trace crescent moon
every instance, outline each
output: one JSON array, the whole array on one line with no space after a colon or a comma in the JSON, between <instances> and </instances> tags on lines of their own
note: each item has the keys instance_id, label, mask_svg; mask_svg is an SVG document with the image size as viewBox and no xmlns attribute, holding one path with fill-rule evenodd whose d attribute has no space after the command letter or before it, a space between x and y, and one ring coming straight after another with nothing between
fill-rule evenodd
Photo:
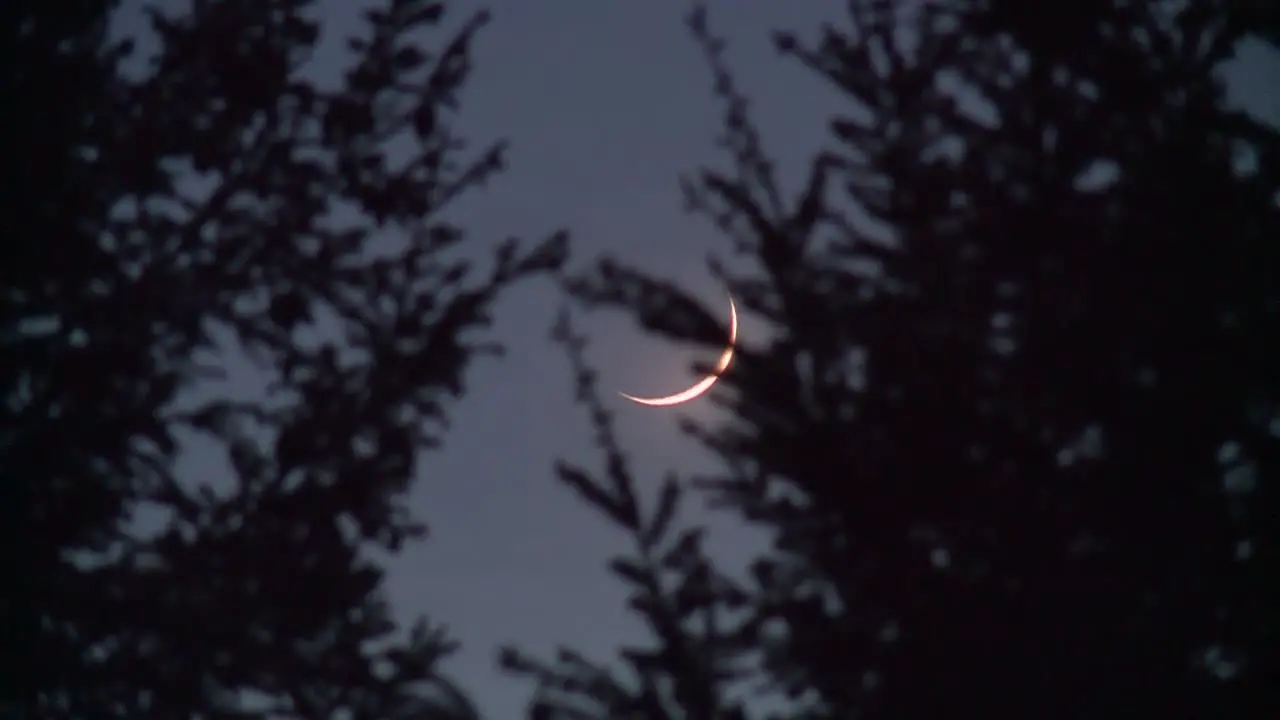
<instances>
[{"instance_id":1,"label":"crescent moon","mask_svg":"<svg viewBox=\"0 0 1280 720\"><path fill-rule=\"evenodd\" d=\"M719 378L722 373L728 368L733 356L737 332L737 317L735 304L730 296L730 333L728 344L720 357L714 372L686 390L667 396L652 398L639 397L620 392L619 394L632 401L647 406L660 407L677 405L694 399L706 392Z\"/></svg>"}]
</instances>

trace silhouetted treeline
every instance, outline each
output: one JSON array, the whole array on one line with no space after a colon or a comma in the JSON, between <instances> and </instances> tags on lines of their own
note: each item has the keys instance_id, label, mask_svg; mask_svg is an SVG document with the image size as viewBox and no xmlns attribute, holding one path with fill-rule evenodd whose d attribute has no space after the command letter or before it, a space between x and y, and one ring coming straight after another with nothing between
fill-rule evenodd
<instances>
[{"instance_id":1,"label":"silhouetted treeline","mask_svg":"<svg viewBox=\"0 0 1280 720\"><path fill-rule=\"evenodd\" d=\"M1280 715L1280 563L1277 559L1277 474L1280 470L1280 204L1280 146L1277 130L1225 105L1221 70L1246 32L1273 33L1277 14L1260 4L1071 2L898 3L854 0L845 23L824 27L812 41L779 34L778 49L838 87L848 101L798 198L784 198L701 8L690 17L725 105L729 167L702 171L686 183L690 207L713 218L731 241L742 273L714 266L744 308L777 331L769 342L746 340L716 396L730 417L720 426L687 428L723 461L722 473L692 480L702 497L773 533L773 549L755 562L745 583L728 576L700 550L700 530L669 527L681 485L669 480L652 512L639 507L623 448L593 390L583 343L565 319L560 329L602 439L604 473L562 466L561 478L636 538L636 553L614 564L653 631L653 647L623 652L632 681L567 652L554 664L507 652L508 667L541 679L537 718L721 718L758 716L741 692L770 688L785 718L1273 718ZM700 314L678 290L607 260L573 286L584 305L622 305L678 338Z\"/></svg>"},{"instance_id":2,"label":"silhouetted treeline","mask_svg":"<svg viewBox=\"0 0 1280 720\"><path fill-rule=\"evenodd\" d=\"M811 40L779 35L778 49L836 85L849 99L798 198L786 199L701 9L690 16L725 106L730 166L687 179L688 205L718 223L746 272L712 266L744 308L776 331L768 343L747 338L713 397L729 411L722 426L687 428L724 461L717 476L665 481L654 509L643 506L568 316L557 327L602 440L604 473L562 464L559 477L636 538L635 553L612 564L653 631L653 646L622 651L630 677L565 651L555 664L504 651L504 665L539 680L530 718L763 718L750 695L763 688L781 718L1273 718L1280 715L1280 600L1276 534L1280 367L1268 352L1280 330L1280 147L1276 130L1226 106L1219 71L1246 32L1276 40L1277 16L1265 3L1198 0L1182 3L976 1L922 4L853 0L845 20ZM450 643L423 622L401 635L381 595L382 571L359 552L370 545L393 551L423 532L403 504L418 455L442 442L441 423L479 346L463 342L504 288L562 265L562 235L528 250L508 244L480 271L457 258L466 233L437 219L450 200L500 169L500 147L461 156L453 116L483 12L443 30L439 3L391 0L369 13L342 88L324 92L296 72L321 30L295 0L219 0L150 19L161 49L143 78L121 71L131 51L105 34L114 3L5 4L5 165L0 362L7 380L0 440L8 578L1 596L5 713L38 718L464 718L476 713L436 667ZM611 260L568 284L581 305L623 305L672 337L701 340L716 323L679 291ZM743 583L701 551L702 530L673 521L688 486L776 538ZM199 363L227 335L271 383L267 394L249 400L192 393L219 370ZM222 447L231 472L212 487L174 473L180 437L195 434ZM326 215L335 200L359 207L356 229L337 228ZM390 164L384 151L392 137L413 137L413 155Z\"/></svg>"}]
</instances>

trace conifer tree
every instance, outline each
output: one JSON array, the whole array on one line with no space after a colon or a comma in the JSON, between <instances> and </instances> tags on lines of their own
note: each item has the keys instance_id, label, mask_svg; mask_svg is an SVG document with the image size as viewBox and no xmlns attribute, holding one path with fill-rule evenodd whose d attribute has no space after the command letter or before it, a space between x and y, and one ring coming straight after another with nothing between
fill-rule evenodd
<instances>
[{"instance_id":1,"label":"conifer tree","mask_svg":"<svg viewBox=\"0 0 1280 720\"><path fill-rule=\"evenodd\" d=\"M730 416L715 426L684 425L722 461L719 474L664 484L656 508L643 507L607 410L592 391L584 340L565 322L560 329L601 438L604 473L565 464L560 478L635 538L636 552L613 565L653 632L651 647L623 651L625 671L566 652L554 663L507 651L506 666L541 681L531 716L545 718L715 718L760 716L740 691L763 687L781 694L779 718L1271 718L1280 713L1280 618L1277 478L1280 473L1280 370L1271 347L1280 333L1280 141L1274 128L1226 105L1221 73L1242 36L1274 29L1275 15L1243 3L1015 2L900 3L854 0L846 23L824 27L814 41L778 34L778 49L827 80L848 99L797 198L785 198L701 8L690 17L726 108L727 167L704 170L686 183L691 207L715 220L750 271L734 273L712 263L744 310L773 329L769 342L743 338L736 365L712 392ZM572 286L582 305L623 307L669 338L716 338L692 329L714 322L678 289L608 259ZM705 499L770 532L775 541L744 581L728 576L700 549L700 531L668 522L689 484Z\"/></svg>"},{"instance_id":2,"label":"conifer tree","mask_svg":"<svg viewBox=\"0 0 1280 720\"><path fill-rule=\"evenodd\" d=\"M460 193L472 192L501 168L501 145L467 151L455 112L470 69L470 48L487 15L479 12L447 29L441 2L390 0L370 5L350 44L353 60L337 90L319 88L303 71L321 29L311 0L198 0L178 13L148 12L160 48L142 77L123 71L132 49L107 36L114 3L40 3L5 3L5 147L0 352L5 391L0 446L8 570L0 605L4 618L4 705L18 718L461 718L475 713L435 666L450 643L424 620L400 633L381 592L383 574L368 550L395 551L424 530L404 505L418 459L441 442L451 401L464 392L464 372L473 358L497 350L482 333L493 300L509 286L558 267L567 247L559 234L533 247L506 241L491 258L440 215ZM265 392L247 398L200 390L229 352L243 353L268 382ZM175 460L191 436L217 448L217 465L179 474ZM135 523L144 514L159 529L141 534Z\"/></svg>"}]
</instances>

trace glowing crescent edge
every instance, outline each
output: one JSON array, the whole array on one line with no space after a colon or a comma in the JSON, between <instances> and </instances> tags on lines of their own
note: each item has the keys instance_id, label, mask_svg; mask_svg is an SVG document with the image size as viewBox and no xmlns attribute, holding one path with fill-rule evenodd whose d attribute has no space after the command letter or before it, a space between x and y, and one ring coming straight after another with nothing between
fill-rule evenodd
<instances>
[{"instance_id":1,"label":"glowing crescent edge","mask_svg":"<svg viewBox=\"0 0 1280 720\"><path fill-rule=\"evenodd\" d=\"M642 405L658 407L676 405L694 399L707 391L727 368L732 360L737 331L737 319L736 308L731 296L730 298L731 320L729 341L717 364L715 371L691 387L679 393L657 398L645 398L633 396L626 393L618 393L624 397Z\"/></svg>"}]
</instances>

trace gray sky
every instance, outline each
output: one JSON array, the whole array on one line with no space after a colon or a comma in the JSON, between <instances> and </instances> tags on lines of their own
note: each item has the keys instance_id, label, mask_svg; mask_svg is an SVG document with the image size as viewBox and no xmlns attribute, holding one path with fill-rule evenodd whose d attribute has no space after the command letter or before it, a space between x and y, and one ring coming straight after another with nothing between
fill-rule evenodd
<instances>
[{"instance_id":1,"label":"gray sky","mask_svg":"<svg viewBox=\"0 0 1280 720\"><path fill-rule=\"evenodd\" d=\"M718 158L714 144L720 118L708 71L683 23L685 2L495 2L493 23L479 38L474 79L463 102L473 138L505 136L512 140L511 170L485 194L474 194L460 219L481 239L509 234L536 235L563 225L573 232L576 264L606 252L677 281L706 300L711 309L727 314L722 293L704 268L708 252L726 253L727 245L702 218L683 213L677 176ZM556 455L596 465L584 412L573 405L569 373L562 355L546 338L560 300L549 287L527 287L511 295L499 310L497 332L510 349L507 359L474 366L470 394L457 408L455 429L443 453L429 460L413 504L432 527L432 537L394 561L389 587L396 606L407 614L422 610L448 625L465 645L445 670L466 687L489 718L518 718L533 688L494 671L494 649L506 641L547 657L563 642L595 658L611 659L621 642L643 637L639 622L626 611L624 587L604 568L609 556L626 549L626 539L553 479L550 468ZM800 178L826 121L821 111L825 88L802 68L776 62L767 35L772 26L815 27L824 4L734 0L732 13L718 12L715 25L737 40L728 50L768 134L776 138L784 177ZM590 357L600 370L601 389L659 395L688 385L694 353L647 336L627 317L603 312L579 320L592 335ZM708 460L676 431L676 411L641 408L618 400L616 417L643 491L652 490L664 471L706 469ZM761 541L732 526L717 531L711 547L738 565ZM709 403L693 403L678 412L708 420L715 411ZM695 500L685 508L690 519L704 515ZM755 324L744 317L741 336L749 337Z\"/></svg>"},{"instance_id":2,"label":"gray sky","mask_svg":"<svg viewBox=\"0 0 1280 720\"><path fill-rule=\"evenodd\" d=\"M476 144L504 137L511 140L510 169L488 188L470 195L452 216L482 248L513 234L533 240L563 226L572 232L578 265L606 252L648 270L677 280L716 309L725 302L704 268L708 252L726 253L727 243L701 218L683 214L677 175L720 159L714 144L721 112L711 94L711 78L682 22L687 3L608 0L494 1L494 21L478 38L475 73L463 97L464 132ZM605 563L626 541L553 479L550 466L557 455L595 466L596 457L584 415L573 403L568 368L546 336L560 301L548 284L530 284L510 294L498 309L495 333L509 347L506 359L479 361L469 372L470 394L452 411L453 427L442 452L426 458L413 498L414 511L431 526L431 537L392 561L388 589L396 608L407 620L421 612L447 627L464 648L443 667L470 692L488 718L519 717L532 688L496 673L495 648L507 642L548 657L561 642L602 660L612 658L619 644L641 636L639 626L625 611L623 586L606 571ZM771 29L796 29L808 37L842 4L736 0L711 3L713 27L730 41L728 56L788 189L793 192L811 154L822 144L833 97L817 78L796 64L778 60L768 39ZM602 388L658 395L687 385L695 355L647 336L627 318L602 312L580 322L593 338L589 356L601 371ZM676 412L636 407L617 401L618 426L646 492L668 468L690 472L709 467L707 458L676 431ZM1278 65L1253 51L1234 83L1249 106L1272 119L1280 118L1280 99L1263 91ZM760 539L730 525L713 523L712 550L734 567L760 546ZM326 0L327 32L356 28L357 2ZM315 57L315 74L332 78L342 65L336 42ZM710 420L716 411L707 403L693 403L678 412ZM760 327L750 316L742 318L741 337L748 343ZM455 23L477 3L448 3ZM694 501L685 519L707 520ZM192 465L208 467L206 458L190 458Z\"/></svg>"}]
</instances>

